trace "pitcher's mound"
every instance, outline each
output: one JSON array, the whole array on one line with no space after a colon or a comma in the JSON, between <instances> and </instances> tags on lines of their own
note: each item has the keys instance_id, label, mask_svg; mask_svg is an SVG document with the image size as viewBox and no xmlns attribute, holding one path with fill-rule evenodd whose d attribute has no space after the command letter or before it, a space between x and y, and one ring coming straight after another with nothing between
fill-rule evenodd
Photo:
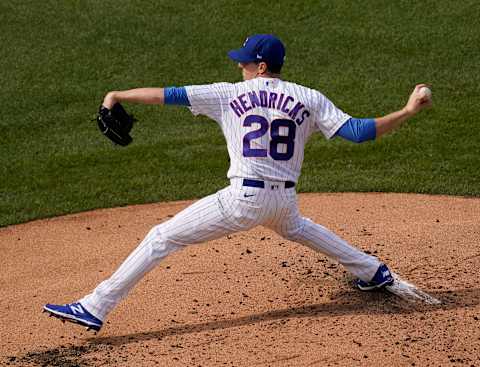
<instances>
[{"instance_id":1,"label":"pitcher's mound","mask_svg":"<svg viewBox=\"0 0 480 367\"><path fill-rule=\"evenodd\" d=\"M23 366L366 366L480 365L480 215L480 200L471 198L398 194L307 194L299 195L300 208L304 215L329 228L350 242L385 261L406 283L400 286L411 287L439 302L414 302L388 292L362 293L353 288L351 276L340 266L313 250L285 240L263 228L236 234L174 253L143 279L124 302L111 314L102 331L96 336L73 324L64 324L41 313L43 304L72 302L90 291L111 273L136 246L152 226L168 219L190 203L185 201L102 210L34 222L0 229L1 272L0 325L0 365Z\"/></svg>"}]
</instances>

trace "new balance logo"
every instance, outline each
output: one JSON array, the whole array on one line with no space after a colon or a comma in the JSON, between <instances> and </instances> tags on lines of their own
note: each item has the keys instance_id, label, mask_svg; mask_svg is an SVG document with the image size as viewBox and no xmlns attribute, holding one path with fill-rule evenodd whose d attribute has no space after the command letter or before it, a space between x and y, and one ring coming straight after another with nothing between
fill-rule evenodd
<instances>
[{"instance_id":1,"label":"new balance logo","mask_svg":"<svg viewBox=\"0 0 480 367\"><path fill-rule=\"evenodd\" d=\"M84 312L82 306L78 304L79 305L72 305L70 306L72 310L73 313L76 314L83 314Z\"/></svg>"},{"instance_id":2,"label":"new balance logo","mask_svg":"<svg viewBox=\"0 0 480 367\"><path fill-rule=\"evenodd\" d=\"M382 272L383 277L389 277L390 276L390 272L387 270Z\"/></svg>"}]
</instances>

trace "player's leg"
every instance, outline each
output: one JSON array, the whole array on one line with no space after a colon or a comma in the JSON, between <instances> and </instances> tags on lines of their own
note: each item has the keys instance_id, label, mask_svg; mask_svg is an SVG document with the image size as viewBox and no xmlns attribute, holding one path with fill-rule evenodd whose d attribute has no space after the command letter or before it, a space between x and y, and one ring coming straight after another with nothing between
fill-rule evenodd
<instances>
[{"instance_id":1,"label":"player's leg","mask_svg":"<svg viewBox=\"0 0 480 367\"><path fill-rule=\"evenodd\" d=\"M242 229L240 226L236 225L226 218L225 213L219 201L218 193L202 199L182 211L169 220L152 228L145 238L140 244L127 258L110 278L98 285L92 293L84 297L80 302L88 311L101 320L119 303L136 284L166 256L190 244L195 244L215 239Z\"/></svg>"},{"instance_id":2,"label":"player's leg","mask_svg":"<svg viewBox=\"0 0 480 367\"><path fill-rule=\"evenodd\" d=\"M288 203L277 220L269 226L286 239L300 243L320 252L342 264L349 271L354 275L363 280L369 281L373 278L381 263L376 257L367 254L351 245L331 231L307 218L303 217L299 214L298 208L295 200L289 200Z\"/></svg>"},{"instance_id":3,"label":"player's leg","mask_svg":"<svg viewBox=\"0 0 480 367\"><path fill-rule=\"evenodd\" d=\"M371 280L379 267L381 263L377 258L367 254L353 246L325 227L316 223L309 219L301 216L298 221L298 230L288 234L287 237L292 240L308 246L320 252L337 261L344 266L354 275L363 280L367 281Z\"/></svg>"}]
</instances>

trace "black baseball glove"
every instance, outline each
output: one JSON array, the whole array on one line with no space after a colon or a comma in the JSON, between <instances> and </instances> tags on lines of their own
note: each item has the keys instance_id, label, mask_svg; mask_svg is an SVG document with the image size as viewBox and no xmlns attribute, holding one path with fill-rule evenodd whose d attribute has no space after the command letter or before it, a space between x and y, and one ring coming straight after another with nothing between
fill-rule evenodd
<instances>
[{"instance_id":1,"label":"black baseball glove","mask_svg":"<svg viewBox=\"0 0 480 367\"><path fill-rule=\"evenodd\" d=\"M133 124L136 120L133 116L128 114L120 103L116 103L111 110L103 106L100 106L96 119L101 132L114 143L122 146L126 146L132 142L132 138L129 134L133 126Z\"/></svg>"}]
</instances>

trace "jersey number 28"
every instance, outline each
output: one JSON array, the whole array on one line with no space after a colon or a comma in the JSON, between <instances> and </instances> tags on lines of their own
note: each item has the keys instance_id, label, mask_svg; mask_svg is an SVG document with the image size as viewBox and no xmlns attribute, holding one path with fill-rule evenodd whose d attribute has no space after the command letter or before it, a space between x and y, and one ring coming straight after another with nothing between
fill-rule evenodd
<instances>
[{"instance_id":1,"label":"jersey number 28","mask_svg":"<svg viewBox=\"0 0 480 367\"><path fill-rule=\"evenodd\" d=\"M259 124L260 128L247 133L243 139L243 155L246 157L267 157L268 154L275 160L280 160L285 161L291 159L294 153L294 142L296 134L296 125L293 120L281 119L274 120L269 124L268 120L262 116L256 115L248 115L243 122L243 126L248 127L255 123ZM270 137L271 137L269 149L251 148L251 141L259 138L266 134L269 129L270 124ZM287 135L280 135L280 127L284 127L288 129ZM279 152L279 144L284 144L286 148L285 152Z\"/></svg>"}]
</instances>

